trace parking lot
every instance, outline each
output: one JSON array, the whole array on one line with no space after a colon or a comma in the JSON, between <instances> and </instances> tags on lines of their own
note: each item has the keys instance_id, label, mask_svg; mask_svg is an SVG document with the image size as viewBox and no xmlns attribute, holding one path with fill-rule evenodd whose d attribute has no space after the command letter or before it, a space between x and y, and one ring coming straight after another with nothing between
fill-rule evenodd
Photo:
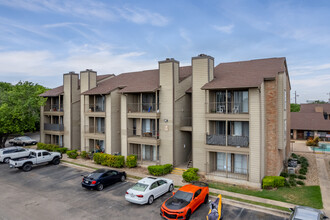
<instances>
[{"instance_id":1,"label":"parking lot","mask_svg":"<svg viewBox=\"0 0 330 220\"><path fill-rule=\"evenodd\" d=\"M7 164L0 164L0 171L1 175L0 180L0 219L80 219L119 219L123 220L128 219L161 219L159 211L162 204L171 194L169 193L155 200L152 205L137 205L126 202L124 197L126 190L132 186L133 182L120 182L106 188L102 192L83 189L80 184L82 178L81 175L89 173L80 170L62 165L55 166L49 165L34 167L33 170L27 173L17 169L10 169ZM282 218L259 212L224 204L224 219L272 219L277 220ZM208 211L208 205L203 204L191 217L191 219L204 219Z\"/></svg>"}]
</instances>

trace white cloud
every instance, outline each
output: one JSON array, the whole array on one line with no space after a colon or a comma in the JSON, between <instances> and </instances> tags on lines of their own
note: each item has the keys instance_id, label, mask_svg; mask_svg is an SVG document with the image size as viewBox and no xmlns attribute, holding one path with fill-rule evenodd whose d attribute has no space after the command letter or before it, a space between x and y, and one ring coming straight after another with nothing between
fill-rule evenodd
<instances>
[{"instance_id":1,"label":"white cloud","mask_svg":"<svg viewBox=\"0 0 330 220\"><path fill-rule=\"evenodd\" d=\"M223 33L230 34L232 33L235 26L232 24L224 26L213 25L212 27L214 28L214 29Z\"/></svg>"},{"instance_id":2,"label":"white cloud","mask_svg":"<svg viewBox=\"0 0 330 220\"><path fill-rule=\"evenodd\" d=\"M187 30L181 29L179 31L180 37L184 39L187 43L189 46L192 42L192 41L190 37L189 37L187 32L185 31Z\"/></svg>"}]
</instances>

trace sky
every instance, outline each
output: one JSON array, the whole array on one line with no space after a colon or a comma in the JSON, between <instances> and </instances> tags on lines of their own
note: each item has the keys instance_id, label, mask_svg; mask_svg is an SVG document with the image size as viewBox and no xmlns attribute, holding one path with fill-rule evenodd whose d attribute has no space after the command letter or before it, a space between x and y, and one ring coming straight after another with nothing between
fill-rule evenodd
<instances>
[{"instance_id":1,"label":"sky","mask_svg":"<svg viewBox=\"0 0 330 220\"><path fill-rule=\"evenodd\" d=\"M73 71L78 73L86 69L92 69L101 74L112 74L158 68L158 62L167 58L175 58L182 66L191 65L191 58L202 53L214 57L216 65L220 63L275 57L286 57L291 84L291 102L295 103L294 92L297 92L297 103L304 103L308 100L321 100L328 101L330 94L330 1L280 0L241 1L237 0L200 0L196 1L186 0L168 0L164 1L146 0L135 1L110 0L0 0L0 80L14 84L20 81L30 81L51 88L62 85L64 73Z\"/></svg>"}]
</instances>

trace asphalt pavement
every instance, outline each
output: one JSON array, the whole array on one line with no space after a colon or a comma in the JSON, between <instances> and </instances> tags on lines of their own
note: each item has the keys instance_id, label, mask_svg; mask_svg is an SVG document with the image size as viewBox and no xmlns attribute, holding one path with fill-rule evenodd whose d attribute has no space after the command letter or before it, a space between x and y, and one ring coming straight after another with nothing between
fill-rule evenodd
<instances>
[{"instance_id":1,"label":"asphalt pavement","mask_svg":"<svg viewBox=\"0 0 330 220\"><path fill-rule=\"evenodd\" d=\"M124 197L125 193L134 183L129 181L117 183L106 188L101 192L87 190L81 187L81 175L88 173L74 168L61 165L46 165L35 167L29 172L23 172L17 169L10 169L7 164L0 164L0 171L1 175L0 182L0 219L33 219L37 220L68 219L110 219L114 220L118 219L122 220L139 219L161 219L159 212L161 206L164 201L171 196L170 192L155 200L152 205L138 205L127 202ZM282 220L283 218L264 213L224 204L223 208L223 212L224 219L253 219ZM192 220L197 219L204 219L208 211L208 205L202 204L191 217Z\"/></svg>"}]
</instances>

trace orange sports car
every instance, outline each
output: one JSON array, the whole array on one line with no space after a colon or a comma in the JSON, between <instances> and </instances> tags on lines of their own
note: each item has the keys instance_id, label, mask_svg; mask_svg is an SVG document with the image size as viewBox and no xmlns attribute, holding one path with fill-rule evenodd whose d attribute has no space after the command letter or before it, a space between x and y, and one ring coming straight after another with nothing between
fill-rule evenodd
<instances>
[{"instance_id":1,"label":"orange sports car","mask_svg":"<svg viewBox=\"0 0 330 220\"><path fill-rule=\"evenodd\" d=\"M207 183L199 182L194 182L194 183L181 187L180 189L164 202L160 210L160 214L163 218L172 220L183 219L188 220L193 212L203 203L205 204L208 203L209 188Z\"/></svg>"}]
</instances>

